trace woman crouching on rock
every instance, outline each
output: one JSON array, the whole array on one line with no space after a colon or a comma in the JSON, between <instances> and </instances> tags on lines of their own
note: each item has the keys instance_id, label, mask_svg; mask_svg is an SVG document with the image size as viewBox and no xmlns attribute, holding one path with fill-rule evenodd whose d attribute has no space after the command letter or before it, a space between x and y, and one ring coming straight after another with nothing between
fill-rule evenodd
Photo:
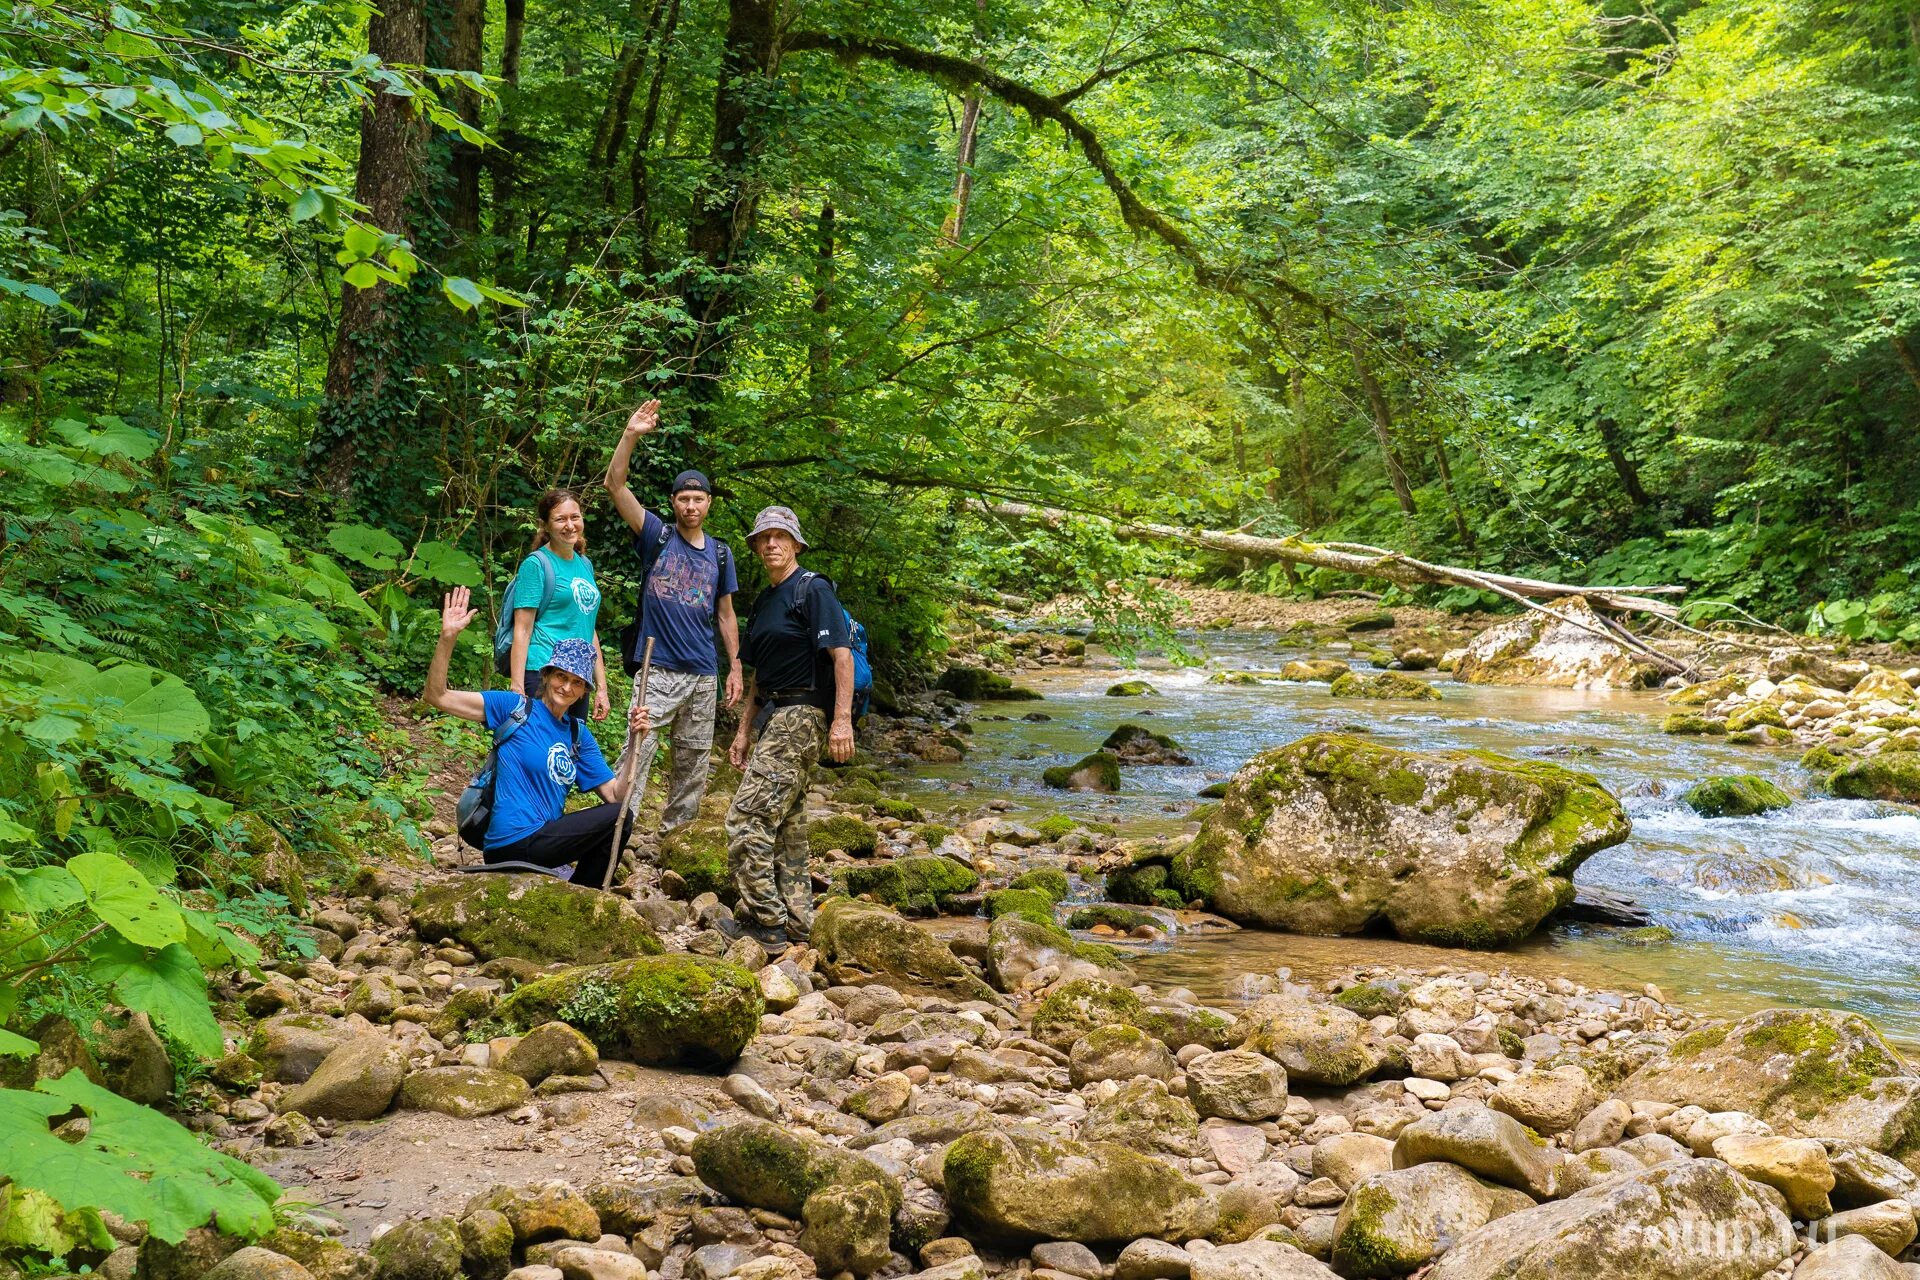
<instances>
[{"instance_id":1,"label":"woman crouching on rock","mask_svg":"<svg viewBox=\"0 0 1920 1280\"><path fill-rule=\"evenodd\" d=\"M423 699L436 709L496 730L514 718L521 721L498 745L493 813L482 848L487 863L520 861L550 868L574 865L573 882L596 888L603 884L614 843L614 823L622 817L627 786L615 780L594 737L569 710L594 687L600 657L589 642L576 638L559 640L544 661L537 698L511 692L453 690L447 687L449 661L458 636L476 616L464 586L445 597L439 641L429 668ZM563 807L574 788L596 792L605 803L567 814ZM637 740L650 726L645 701L636 699L629 713L630 732Z\"/></svg>"}]
</instances>

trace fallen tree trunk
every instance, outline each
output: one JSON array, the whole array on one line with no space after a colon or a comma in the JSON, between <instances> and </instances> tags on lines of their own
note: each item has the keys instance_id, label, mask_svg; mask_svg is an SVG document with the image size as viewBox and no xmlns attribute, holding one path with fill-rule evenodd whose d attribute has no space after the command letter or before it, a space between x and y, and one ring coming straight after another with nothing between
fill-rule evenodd
<instances>
[{"instance_id":1,"label":"fallen tree trunk","mask_svg":"<svg viewBox=\"0 0 1920 1280\"><path fill-rule=\"evenodd\" d=\"M979 512L1056 528L1075 518L1105 524L1117 537L1130 540L1173 541L1242 556L1327 568L1405 585L1455 585L1488 591L1538 612L1552 613L1535 601L1584 597L1594 609L1619 613L1642 612L1677 624L1677 608L1652 596L1682 594L1685 588L1671 585L1598 587L1563 584L1422 561L1384 548L1352 543L1312 543L1295 537L1270 538L1233 531L1199 530L1142 522L1126 522L1015 502L974 501L970 505ZM1688 673L1688 665L1655 649L1609 618L1603 631L1576 619L1551 615L1618 644L1670 672Z\"/></svg>"},{"instance_id":2,"label":"fallen tree trunk","mask_svg":"<svg viewBox=\"0 0 1920 1280\"><path fill-rule=\"evenodd\" d=\"M1583 596L1597 609L1618 613L1640 612L1671 620L1677 617L1675 605L1650 597L1683 595L1684 587L1667 585L1580 586L1481 571L1422 561L1384 548L1352 543L1314 543L1295 537L1271 538L1234 531L1193 529L1151 523L1125 522L1021 503L976 501L971 505L980 512L1055 528L1076 518L1108 525L1117 537L1130 540L1174 541L1231 554L1329 569L1406 585L1458 585L1531 600L1549 600Z\"/></svg>"}]
</instances>

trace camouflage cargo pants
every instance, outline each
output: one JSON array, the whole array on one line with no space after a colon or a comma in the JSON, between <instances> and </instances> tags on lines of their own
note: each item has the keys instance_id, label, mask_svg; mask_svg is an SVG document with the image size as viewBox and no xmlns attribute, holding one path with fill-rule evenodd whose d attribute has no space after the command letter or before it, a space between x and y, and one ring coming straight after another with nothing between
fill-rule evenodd
<instances>
[{"instance_id":1,"label":"camouflage cargo pants","mask_svg":"<svg viewBox=\"0 0 1920 1280\"><path fill-rule=\"evenodd\" d=\"M762 927L787 927L792 934L805 935L811 928L813 917L804 803L809 774L825 742L827 719L825 712L807 705L776 708L755 744L725 821L731 871L740 900L738 912Z\"/></svg>"},{"instance_id":2,"label":"camouflage cargo pants","mask_svg":"<svg viewBox=\"0 0 1920 1280\"><path fill-rule=\"evenodd\" d=\"M655 669L650 671L645 697L652 727L639 743L635 792L630 807L636 810L642 800L663 729L669 738L669 766L666 803L660 830L664 834L695 820L708 783L715 726L717 676Z\"/></svg>"}]
</instances>

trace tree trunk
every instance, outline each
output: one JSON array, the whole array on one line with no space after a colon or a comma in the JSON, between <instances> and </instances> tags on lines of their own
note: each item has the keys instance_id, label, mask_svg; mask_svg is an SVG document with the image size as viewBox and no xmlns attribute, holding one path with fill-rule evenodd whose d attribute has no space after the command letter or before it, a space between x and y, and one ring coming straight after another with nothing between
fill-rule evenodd
<instances>
[{"instance_id":1,"label":"tree trunk","mask_svg":"<svg viewBox=\"0 0 1920 1280\"><path fill-rule=\"evenodd\" d=\"M1393 442L1391 409L1357 339L1349 338L1348 343L1356 374L1370 407L1374 431L1384 459L1389 479L1403 514L1410 517L1416 514L1416 507L1403 465Z\"/></svg>"},{"instance_id":2,"label":"tree trunk","mask_svg":"<svg viewBox=\"0 0 1920 1280\"><path fill-rule=\"evenodd\" d=\"M1458 535L1464 548L1471 554L1475 554L1477 550L1475 538L1465 518L1454 487L1447 455L1442 439L1436 431L1431 440L1433 446L1438 473L1441 479Z\"/></svg>"},{"instance_id":3,"label":"tree trunk","mask_svg":"<svg viewBox=\"0 0 1920 1280\"><path fill-rule=\"evenodd\" d=\"M1920 389L1920 358L1917 358L1913 346L1904 335L1895 335L1891 340L1894 349L1916 389ZM1920 51L1920 14L1913 18L1916 24L1916 49Z\"/></svg>"},{"instance_id":4,"label":"tree trunk","mask_svg":"<svg viewBox=\"0 0 1920 1280\"><path fill-rule=\"evenodd\" d=\"M941 231L943 241L950 246L957 245L962 234L971 194L982 97L976 92L968 94L963 101L956 165L956 175L950 211Z\"/></svg>"},{"instance_id":5,"label":"tree trunk","mask_svg":"<svg viewBox=\"0 0 1920 1280\"><path fill-rule=\"evenodd\" d=\"M658 273L658 262L654 248L649 155L658 118L670 48L680 13L680 0L669 0L664 25L658 35L653 60L653 68L639 130L635 139L630 166L631 206L634 212L634 233L639 242L643 269L649 277ZM666 143L671 146L673 128L670 120Z\"/></svg>"},{"instance_id":6,"label":"tree trunk","mask_svg":"<svg viewBox=\"0 0 1920 1280\"><path fill-rule=\"evenodd\" d=\"M486 16L486 0L432 0L427 31L427 58L429 65L453 70L479 72L483 70L483 40ZM447 222L460 242L468 241L479 229L480 191L483 158L480 147L453 133L440 135L447 148L443 181ZM451 92L451 105L462 121L478 129L481 122L481 98L476 90L462 84Z\"/></svg>"},{"instance_id":7,"label":"tree trunk","mask_svg":"<svg viewBox=\"0 0 1920 1280\"><path fill-rule=\"evenodd\" d=\"M525 24L525 0L503 0L504 26L500 65L501 79L506 88L498 134L499 146L485 156L493 184L493 233L497 243L495 269L497 275L510 275L517 243L520 239L518 199L518 176L528 141L518 130L515 122Z\"/></svg>"},{"instance_id":8,"label":"tree trunk","mask_svg":"<svg viewBox=\"0 0 1920 1280\"><path fill-rule=\"evenodd\" d=\"M1312 488L1313 478L1312 459L1307 427L1304 370L1296 367L1287 374L1290 406L1294 421L1294 450L1296 459L1302 508L1302 525L1310 529L1318 523Z\"/></svg>"},{"instance_id":9,"label":"tree trunk","mask_svg":"<svg viewBox=\"0 0 1920 1280\"><path fill-rule=\"evenodd\" d=\"M340 315L324 384L324 399L307 460L318 483L344 505L352 500L356 468L363 445L374 453L400 420L411 414L415 398L403 385L407 369L396 369L395 307L400 298L384 283L363 289L343 284ZM355 198L368 209L367 219L381 230L412 238L411 215L423 181L428 137L428 122L413 109L413 99L380 92L363 110ZM389 63L420 65L426 61L426 0L389 0L368 21L368 51Z\"/></svg>"},{"instance_id":10,"label":"tree trunk","mask_svg":"<svg viewBox=\"0 0 1920 1280\"><path fill-rule=\"evenodd\" d=\"M724 350L730 325L740 306L738 270L745 242L753 226L759 193L752 180L752 169L762 145L769 115L763 98L777 60L777 0L730 0L720 69L715 88L714 127L709 156L709 178L696 194L687 234L687 249L706 269L684 287L688 310L698 324L689 366L692 380L690 414L696 437L703 438L725 366Z\"/></svg>"},{"instance_id":11,"label":"tree trunk","mask_svg":"<svg viewBox=\"0 0 1920 1280\"><path fill-rule=\"evenodd\" d=\"M1633 463L1625 454L1617 425L1610 417L1603 413L1596 415L1595 424L1610 462L1632 506L1636 509L1644 509L1650 503Z\"/></svg>"}]
</instances>

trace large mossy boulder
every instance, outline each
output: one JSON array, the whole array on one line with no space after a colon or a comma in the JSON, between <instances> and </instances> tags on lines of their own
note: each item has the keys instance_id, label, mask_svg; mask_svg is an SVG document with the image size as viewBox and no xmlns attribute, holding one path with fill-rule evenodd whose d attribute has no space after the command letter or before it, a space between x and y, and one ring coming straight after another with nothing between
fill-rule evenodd
<instances>
[{"instance_id":1,"label":"large mossy boulder","mask_svg":"<svg viewBox=\"0 0 1920 1280\"><path fill-rule=\"evenodd\" d=\"M1352 671L1346 662L1332 659L1296 659L1283 665L1279 673L1279 680L1290 682L1331 682Z\"/></svg>"},{"instance_id":2,"label":"large mossy boulder","mask_svg":"<svg viewBox=\"0 0 1920 1280\"><path fill-rule=\"evenodd\" d=\"M1920 752L1897 751L1859 758L1844 763L1828 775L1826 786L1834 795L1845 798L1883 800L1920 805Z\"/></svg>"},{"instance_id":3,"label":"large mossy boulder","mask_svg":"<svg viewBox=\"0 0 1920 1280\"><path fill-rule=\"evenodd\" d=\"M1308 934L1349 935L1385 923L1403 938L1443 945L1497 947L1521 940L1574 896L1573 871L1591 854L1627 839L1631 826L1621 805L1592 777L1551 763L1520 761L1481 751L1411 752L1344 735L1318 734L1262 754L1243 766L1193 841L1173 861L1174 888L1238 922Z\"/></svg>"},{"instance_id":4,"label":"large mossy boulder","mask_svg":"<svg viewBox=\"0 0 1920 1280\"><path fill-rule=\"evenodd\" d=\"M797 1135L775 1124L758 1120L744 1120L700 1135L691 1148L696 1173L704 1184L736 1203L797 1218L808 1199L823 1188L871 1183L881 1187L893 1210L898 1208L903 1197L898 1179L864 1157L817 1139Z\"/></svg>"},{"instance_id":5,"label":"large mossy boulder","mask_svg":"<svg viewBox=\"0 0 1920 1280\"><path fill-rule=\"evenodd\" d=\"M1329 692L1332 697L1384 700L1413 700L1418 701L1441 700L1443 696L1432 684L1418 678L1390 671L1369 675L1350 671L1333 679Z\"/></svg>"},{"instance_id":6,"label":"large mossy boulder","mask_svg":"<svg viewBox=\"0 0 1920 1280\"><path fill-rule=\"evenodd\" d=\"M1091 753L1071 765L1052 766L1042 771L1042 782L1050 788L1073 791L1109 793L1119 792L1121 782L1119 759L1112 751L1102 750Z\"/></svg>"},{"instance_id":7,"label":"large mossy boulder","mask_svg":"<svg viewBox=\"0 0 1920 1280\"><path fill-rule=\"evenodd\" d=\"M694 955L672 953L577 969L522 985L496 1007L491 1019L508 1031L523 1032L553 1021L563 1021L585 1034L603 1056L647 1065L711 1065L731 1063L758 1030L765 1003L754 975L738 965Z\"/></svg>"},{"instance_id":8,"label":"large mossy boulder","mask_svg":"<svg viewBox=\"0 0 1920 1280\"><path fill-rule=\"evenodd\" d=\"M1102 750L1113 754L1120 762L1135 765L1192 765L1194 761L1171 736L1129 723L1118 726L1102 743Z\"/></svg>"},{"instance_id":9,"label":"large mossy boulder","mask_svg":"<svg viewBox=\"0 0 1920 1280\"><path fill-rule=\"evenodd\" d=\"M1263 997L1245 1010L1234 1025L1233 1038L1243 1048L1273 1060L1284 1068L1289 1080L1309 1084L1343 1088L1369 1077L1384 1064L1388 1055L1367 1021L1343 1008L1292 995L1276 994Z\"/></svg>"},{"instance_id":10,"label":"large mossy boulder","mask_svg":"<svg viewBox=\"0 0 1920 1280\"><path fill-rule=\"evenodd\" d=\"M1234 1024L1227 1016L1202 1006L1160 1001L1150 1002L1126 987L1097 978L1077 978L1052 987L1030 1019L1033 1038L1064 1053L1089 1032L1102 1026L1125 1025L1139 1028L1176 1050L1193 1043L1215 1052L1232 1043Z\"/></svg>"},{"instance_id":11,"label":"large mossy boulder","mask_svg":"<svg viewBox=\"0 0 1920 1280\"><path fill-rule=\"evenodd\" d=\"M1650 685L1661 673L1613 638L1606 625L1581 596L1545 606L1552 615L1532 610L1483 632L1469 642L1455 666L1454 677L1465 683L1562 687L1581 689L1634 689Z\"/></svg>"},{"instance_id":12,"label":"large mossy boulder","mask_svg":"<svg viewBox=\"0 0 1920 1280\"><path fill-rule=\"evenodd\" d=\"M369 1033L350 1038L331 1051L307 1081L280 1097L277 1106L281 1112L298 1112L312 1119L373 1120L387 1111L400 1087L407 1070L406 1056L399 1046L382 1035Z\"/></svg>"},{"instance_id":13,"label":"large mossy boulder","mask_svg":"<svg viewBox=\"0 0 1920 1280\"><path fill-rule=\"evenodd\" d=\"M954 896L969 893L980 884L980 876L968 866L954 859L938 855L904 857L873 865L849 867L836 873L836 889L851 896L869 895L898 910L920 914L932 914L947 907Z\"/></svg>"},{"instance_id":14,"label":"large mossy boulder","mask_svg":"<svg viewBox=\"0 0 1920 1280\"><path fill-rule=\"evenodd\" d=\"M872 980L908 995L935 995L953 999L999 1001L993 990L961 962L945 943L884 906L848 898L829 898L817 911L811 938L827 974L837 982L858 985Z\"/></svg>"},{"instance_id":15,"label":"large mossy boulder","mask_svg":"<svg viewBox=\"0 0 1920 1280\"><path fill-rule=\"evenodd\" d=\"M987 1237L1016 1241L1061 1240L1091 1244L1127 1242L1144 1237L1181 1241L1208 1234L1218 1213L1206 1189L1169 1165L1118 1144L1081 1142L1017 1131L967 1133L947 1149L943 1168L947 1204L956 1217Z\"/></svg>"},{"instance_id":16,"label":"large mossy boulder","mask_svg":"<svg viewBox=\"0 0 1920 1280\"><path fill-rule=\"evenodd\" d=\"M1015 685L1005 676L977 667L955 664L942 673L936 687L966 701L1013 701L1040 700L1042 696L1038 692Z\"/></svg>"},{"instance_id":17,"label":"large mossy boulder","mask_svg":"<svg viewBox=\"0 0 1920 1280\"><path fill-rule=\"evenodd\" d=\"M1682 796L1683 802L1701 816L1711 818L1753 816L1792 805L1792 796L1771 781L1752 775L1728 775L1705 778L1691 787Z\"/></svg>"},{"instance_id":18,"label":"large mossy boulder","mask_svg":"<svg viewBox=\"0 0 1920 1280\"><path fill-rule=\"evenodd\" d=\"M1002 912L991 923L988 940L987 977L999 990L1012 993L1037 983L1036 975L1049 975L1047 982L1060 978L1091 977L1110 972L1125 972L1124 956L1112 947L1079 941L1055 922L1036 920L1024 912ZM1005 890L995 895L996 900L1021 894L1046 902L1045 896L1029 891Z\"/></svg>"},{"instance_id":19,"label":"large mossy boulder","mask_svg":"<svg viewBox=\"0 0 1920 1280\"><path fill-rule=\"evenodd\" d=\"M1601 1184L1573 1197L1498 1218L1457 1242L1426 1275L1426 1280L1558 1280L1577 1275L1585 1280L1761 1280L1795 1252L1792 1224L1759 1187L1718 1160L1675 1160Z\"/></svg>"},{"instance_id":20,"label":"large mossy boulder","mask_svg":"<svg viewBox=\"0 0 1920 1280\"><path fill-rule=\"evenodd\" d=\"M878 848L878 832L872 827L851 814L836 814L808 823L808 847L814 857L823 857L835 848L857 857L871 856Z\"/></svg>"},{"instance_id":21,"label":"large mossy boulder","mask_svg":"<svg viewBox=\"0 0 1920 1280\"><path fill-rule=\"evenodd\" d=\"M1109 685L1104 694L1110 697L1126 697L1155 696L1159 692L1151 684L1143 680L1125 680Z\"/></svg>"},{"instance_id":22,"label":"large mossy boulder","mask_svg":"<svg viewBox=\"0 0 1920 1280\"><path fill-rule=\"evenodd\" d=\"M1705 1107L1708 1111L1742 1111L1757 1116L1781 1133L1858 1143L1884 1153L1903 1155L1920 1148L1920 1079L1866 1018L1833 1010L1784 1008L1761 1011L1738 1021L1700 1029L1675 1041L1668 1054L1643 1066L1619 1086L1616 1097Z\"/></svg>"},{"instance_id":23,"label":"large mossy boulder","mask_svg":"<svg viewBox=\"0 0 1920 1280\"><path fill-rule=\"evenodd\" d=\"M652 927L627 899L539 874L490 874L461 875L423 886L413 897L411 912L415 930L425 942L455 942L483 960L510 957L545 963L595 964L633 956L658 955L665 950Z\"/></svg>"},{"instance_id":24,"label":"large mossy boulder","mask_svg":"<svg viewBox=\"0 0 1920 1280\"><path fill-rule=\"evenodd\" d=\"M1389 1277L1411 1274L1496 1217L1532 1203L1529 1199L1488 1187L1457 1165L1437 1162L1368 1175L1353 1186L1335 1224L1332 1257L1336 1271L1343 1277Z\"/></svg>"}]
</instances>

